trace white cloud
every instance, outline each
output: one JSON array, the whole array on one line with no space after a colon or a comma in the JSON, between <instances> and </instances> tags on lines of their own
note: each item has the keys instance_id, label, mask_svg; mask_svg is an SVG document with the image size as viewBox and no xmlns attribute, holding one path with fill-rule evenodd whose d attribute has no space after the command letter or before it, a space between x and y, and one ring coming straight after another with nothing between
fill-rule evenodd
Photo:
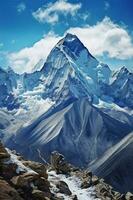
<instances>
[{"instance_id":1,"label":"white cloud","mask_svg":"<svg viewBox=\"0 0 133 200\"><path fill-rule=\"evenodd\" d=\"M121 60L133 58L133 45L132 40L129 34L125 28L121 27L113 22L107 17L105 17L102 21L97 23L97 24L92 26L76 27L68 29L67 33L68 32L75 34L79 37L79 38L94 56L103 56L105 52L106 53L107 53L110 58L114 58L121 59ZM25 48L17 52L12 53L8 55L8 57L9 65L13 67L14 70L20 73L25 72L30 72L39 61L39 60L44 59L44 62L49 53L54 46L61 38L61 36L58 36L53 33L49 33L49 34L36 43L31 47L29 48Z\"/></svg>"},{"instance_id":2,"label":"white cloud","mask_svg":"<svg viewBox=\"0 0 133 200\"><path fill-rule=\"evenodd\" d=\"M81 7L81 3L73 4L75 3L70 3L66 0L59 0L54 3L50 3L45 6L40 7L38 10L32 13L33 17L38 21L42 23L47 23L54 24L59 21L59 15L61 14L65 16L68 14L72 15L73 17Z\"/></svg>"},{"instance_id":3,"label":"white cloud","mask_svg":"<svg viewBox=\"0 0 133 200\"><path fill-rule=\"evenodd\" d=\"M59 41L60 37L52 33L49 33L49 34L40 40L41 41L36 42L33 46L29 48L27 47L17 52L12 53L7 56L9 64L16 72L20 73L27 72L31 72L35 65L42 59L46 60L46 58L51 50L58 41Z\"/></svg>"},{"instance_id":4,"label":"white cloud","mask_svg":"<svg viewBox=\"0 0 133 200\"><path fill-rule=\"evenodd\" d=\"M26 6L22 1L21 3L17 5L17 11L20 13L24 11L25 11L26 7Z\"/></svg>"},{"instance_id":5,"label":"white cloud","mask_svg":"<svg viewBox=\"0 0 133 200\"><path fill-rule=\"evenodd\" d=\"M103 21L97 23L96 25L92 26L79 27L71 28L67 31L69 32L77 35L80 39L90 51L94 56L103 56L104 53L108 53L109 57L114 58L122 59L122 60L131 58L132 56L133 58L133 45L132 40L130 36L125 28L121 27L110 20L110 18L106 17L103 20Z\"/></svg>"}]
</instances>

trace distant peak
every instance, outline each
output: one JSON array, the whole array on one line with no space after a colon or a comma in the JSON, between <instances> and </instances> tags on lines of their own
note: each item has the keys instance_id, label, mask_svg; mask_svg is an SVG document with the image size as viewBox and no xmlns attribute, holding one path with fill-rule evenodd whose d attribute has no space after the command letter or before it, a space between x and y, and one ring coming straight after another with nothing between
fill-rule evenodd
<instances>
[{"instance_id":1,"label":"distant peak","mask_svg":"<svg viewBox=\"0 0 133 200\"><path fill-rule=\"evenodd\" d=\"M9 65L6 71L9 72L14 72L14 71Z\"/></svg>"},{"instance_id":2,"label":"distant peak","mask_svg":"<svg viewBox=\"0 0 133 200\"><path fill-rule=\"evenodd\" d=\"M76 43L74 42L79 43L83 45L82 43L76 35L69 33L67 33L64 38L63 38L56 44L58 45L62 45L66 46L64 45L68 46L68 44L72 43Z\"/></svg>"},{"instance_id":3,"label":"distant peak","mask_svg":"<svg viewBox=\"0 0 133 200\"><path fill-rule=\"evenodd\" d=\"M130 73L128 69L124 66L120 68L118 72L120 74L126 74Z\"/></svg>"},{"instance_id":4,"label":"distant peak","mask_svg":"<svg viewBox=\"0 0 133 200\"><path fill-rule=\"evenodd\" d=\"M127 72L128 72L128 69L124 66L122 67L121 67L120 71Z\"/></svg>"},{"instance_id":5,"label":"distant peak","mask_svg":"<svg viewBox=\"0 0 133 200\"><path fill-rule=\"evenodd\" d=\"M67 48L65 49L69 50L77 56L79 56L80 52L82 52L84 50L88 52L88 54L90 54L92 56L84 45L77 36L70 33L67 33L66 36L57 43L57 47L62 47L62 45L64 49ZM68 51L66 52L68 53Z\"/></svg>"},{"instance_id":6,"label":"distant peak","mask_svg":"<svg viewBox=\"0 0 133 200\"><path fill-rule=\"evenodd\" d=\"M77 39L79 38L75 35L70 33L67 33L65 37L65 40L72 40L70 39L74 40L72 39Z\"/></svg>"}]
</instances>

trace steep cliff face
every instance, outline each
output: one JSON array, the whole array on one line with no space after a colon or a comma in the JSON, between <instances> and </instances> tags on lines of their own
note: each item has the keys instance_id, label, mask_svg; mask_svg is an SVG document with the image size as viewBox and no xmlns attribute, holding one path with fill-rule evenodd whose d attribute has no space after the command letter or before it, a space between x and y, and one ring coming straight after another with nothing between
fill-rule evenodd
<instances>
[{"instance_id":1,"label":"steep cliff face","mask_svg":"<svg viewBox=\"0 0 133 200\"><path fill-rule=\"evenodd\" d=\"M133 73L129 72L127 68L125 67L123 67L117 71L113 74L111 78L111 82L108 89L110 89L107 92L108 95L113 97L115 102L122 107L126 106L131 108L132 110L133 106Z\"/></svg>"},{"instance_id":2,"label":"steep cliff face","mask_svg":"<svg viewBox=\"0 0 133 200\"><path fill-rule=\"evenodd\" d=\"M133 172L132 168L133 164L133 133L131 133L114 146L107 151L101 158L96 160L96 161L91 164L90 164L89 168L96 174L101 177L102 177L117 190L118 190L121 192L125 192L129 191L133 192L133 186L132 182L133 176Z\"/></svg>"},{"instance_id":3,"label":"steep cliff face","mask_svg":"<svg viewBox=\"0 0 133 200\"><path fill-rule=\"evenodd\" d=\"M5 71L2 69L0 69L0 107L5 107L9 110L11 110L15 108L18 108L19 107L19 103L17 102L17 98L13 92L13 91L17 86L17 81L18 75L16 74L11 70Z\"/></svg>"},{"instance_id":4,"label":"steep cliff face","mask_svg":"<svg viewBox=\"0 0 133 200\"><path fill-rule=\"evenodd\" d=\"M65 156L70 162L75 164L79 166L85 166L91 161L102 155L108 148L119 141L127 134L131 131L133 127L106 114L93 106L89 103L88 99L84 98L71 103L63 108L58 107L54 109L50 112L41 116L30 125L28 127L22 128L16 134L15 138L10 138L7 144L12 148L13 147L23 154L29 158L36 159L37 157L37 148L47 159L53 150L57 150L65 155Z\"/></svg>"}]
</instances>

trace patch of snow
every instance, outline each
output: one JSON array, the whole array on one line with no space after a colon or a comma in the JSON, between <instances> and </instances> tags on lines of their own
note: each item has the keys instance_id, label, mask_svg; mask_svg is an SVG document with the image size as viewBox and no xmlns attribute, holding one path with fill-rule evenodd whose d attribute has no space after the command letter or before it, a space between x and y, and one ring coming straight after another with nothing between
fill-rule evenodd
<instances>
[{"instance_id":1,"label":"patch of snow","mask_svg":"<svg viewBox=\"0 0 133 200\"><path fill-rule=\"evenodd\" d=\"M48 179L52 184L52 192L56 192L56 193L58 196L59 197L64 197L65 200L69 200L72 198L69 196L58 193L58 195L57 192L58 191L56 187L55 188L55 184L59 181L63 181L67 183L65 184L67 184L69 188L72 193L72 195L77 195L78 200L92 200L97 199L93 196L95 195L94 187L92 187L85 189L81 189L81 182L79 178L75 176L68 177L62 174L58 174L58 175L54 172L56 171L52 171L48 172Z\"/></svg>"},{"instance_id":2,"label":"patch of snow","mask_svg":"<svg viewBox=\"0 0 133 200\"><path fill-rule=\"evenodd\" d=\"M103 100L99 99L99 100L98 104L94 104L94 106L100 108L104 108L116 111L118 111L126 113L130 115L133 115L133 110L129 110L129 109L125 107L123 108L112 102L112 98L107 96L105 97L108 97Z\"/></svg>"},{"instance_id":3,"label":"patch of snow","mask_svg":"<svg viewBox=\"0 0 133 200\"><path fill-rule=\"evenodd\" d=\"M19 159L18 161L17 155L13 154L12 151L7 148L6 149L7 151L10 155L10 160L5 163L9 163L7 164L11 163L15 163L18 167L16 171L17 175L18 174L21 172L25 172L37 174L36 172L22 164L22 163Z\"/></svg>"}]
</instances>

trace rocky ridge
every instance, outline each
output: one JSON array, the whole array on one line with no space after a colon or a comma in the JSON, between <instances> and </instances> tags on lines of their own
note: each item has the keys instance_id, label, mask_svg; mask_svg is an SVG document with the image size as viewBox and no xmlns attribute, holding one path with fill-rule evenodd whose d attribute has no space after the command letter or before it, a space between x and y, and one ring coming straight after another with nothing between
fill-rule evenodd
<instances>
[{"instance_id":1,"label":"rocky ridge","mask_svg":"<svg viewBox=\"0 0 133 200\"><path fill-rule=\"evenodd\" d=\"M13 151L6 149L0 142L0 199L5 200L61 200L65 199L76 200L98 199L107 200L129 200L133 199L133 195L129 192L125 195L119 193L114 191L112 187L105 183L103 179L100 179L91 172L87 170L82 170L71 165L66 162L63 155L62 155L57 152L53 152L51 156L51 164L46 164L38 163L33 161L25 160L18 154Z\"/></svg>"}]
</instances>

